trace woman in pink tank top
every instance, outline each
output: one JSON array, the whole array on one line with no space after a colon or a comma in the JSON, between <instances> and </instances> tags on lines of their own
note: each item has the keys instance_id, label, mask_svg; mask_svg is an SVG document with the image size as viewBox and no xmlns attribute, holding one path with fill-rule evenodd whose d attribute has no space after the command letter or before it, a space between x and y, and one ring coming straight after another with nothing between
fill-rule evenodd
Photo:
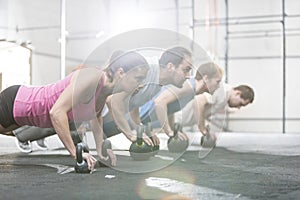
<instances>
[{"instance_id":1,"label":"woman in pink tank top","mask_svg":"<svg viewBox=\"0 0 300 200\"><path fill-rule=\"evenodd\" d=\"M114 93L124 92L131 93L141 84L146 75L149 68L148 64L144 57L135 51L123 52L119 51L114 53L107 67L103 70L97 67L89 67L76 70L64 79L52 84L37 87L29 86L11 86L0 93L0 133L8 135L12 130L25 125L41 127L53 127L64 145L74 159L76 159L76 150L70 134L69 126L69 122L77 122L90 121L95 140L97 152L98 156L103 159L101 147L102 147L103 137L101 112L108 96ZM88 153L83 153L83 157L87 162L90 170L93 170L97 160L93 156ZM114 166L116 161L114 157L111 164Z\"/></svg>"}]
</instances>

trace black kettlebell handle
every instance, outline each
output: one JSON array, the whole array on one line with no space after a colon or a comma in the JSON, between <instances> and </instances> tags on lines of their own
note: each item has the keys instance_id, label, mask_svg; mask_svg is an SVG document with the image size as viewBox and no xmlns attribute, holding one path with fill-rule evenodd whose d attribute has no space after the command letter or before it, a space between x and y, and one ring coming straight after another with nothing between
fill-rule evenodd
<instances>
[{"instance_id":1,"label":"black kettlebell handle","mask_svg":"<svg viewBox=\"0 0 300 200\"><path fill-rule=\"evenodd\" d=\"M77 162L79 165L84 163L84 162L82 155L83 150L84 152L88 152L89 151L85 148L84 147L82 143L78 143L76 146L76 158Z\"/></svg>"},{"instance_id":2,"label":"black kettlebell handle","mask_svg":"<svg viewBox=\"0 0 300 200\"><path fill-rule=\"evenodd\" d=\"M139 125L137 128L137 141L136 142L138 146L139 146L143 145L144 141L143 143L143 138L144 126L143 125Z\"/></svg>"},{"instance_id":3,"label":"black kettlebell handle","mask_svg":"<svg viewBox=\"0 0 300 200\"><path fill-rule=\"evenodd\" d=\"M178 132L182 130L181 124L179 123L175 123L174 126L174 136L172 137L177 138L178 138Z\"/></svg>"},{"instance_id":4,"label":"black kettlebell handle","mask_svg":"<svg viewBox=\"0 0 300 200\"><path fill-rule=\"evenodd\" d=\"M148 137L151 137L151 133L152 129L151 122L147 123L147 125L145 127L145 132Z\"/></svg>"},{"instance_id":5,"label":"black kettlebell handle","mask_svg":"<svg viewBox=\"0 0 300 200\"><path fill-rule=\"evenodd\" d=\"M112 146L110 141L108 140L104 140L102 144L102 154L104 157L108 157L107 150L108 149L112 149Z\"/></svg>"},{"instance_id":6,"label":"black kettlebell handle","mask_svg":"<svg viewBox=\"0 0 300 200\"><path fill-rule=\"evenodd\" d=\"M207 132L206 135L207 139L211 138L210 137L210 126L208 124L206 127Z\"/></svg>"}]
</instances>

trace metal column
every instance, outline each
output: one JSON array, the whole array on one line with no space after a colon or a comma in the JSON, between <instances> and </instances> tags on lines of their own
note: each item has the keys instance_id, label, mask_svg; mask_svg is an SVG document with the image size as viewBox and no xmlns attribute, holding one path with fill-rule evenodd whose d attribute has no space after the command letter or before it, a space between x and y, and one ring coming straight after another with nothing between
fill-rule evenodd
<instances>
[{"instance_id":1,"label":"metal column","mask_svg":"<svg viewBox=\"0 0 300 200\"><path fill-rule=\"evenodd\" d=\"M228 62L229 44L229 15L228 0L225 0L225 27L226 31L225 40L225 70L224 68L225 74L225 83L228 83ZM228 130L229 124L229 116L228 112L225 112L225 119L224 130Z\"/></svg>"},{"instance_id":2,"label":"metal column","mask_svg":"<svg viewBox=\"0 0 300 200\"><path fill-rule=\"evenodd\" d=\"M283 53L282 57L283 67L283 97L282 101L283 105L282 122L282 127L283 135L286 131L286 38L285 21L286 14L285 11L285 0L282 0L282 36Z\"/></svg>"},{"instance_id":3,"label":"metal column","mask_svg":"<svg viewBox=\"0 0 300 200\"><path fill-rule=\"evenodd\" d=\"M176 27L176 31L177 36L176 40L177 38L177 43L179 43L179 4L178 0L174 0L176 11L176 16L175 14L176 21L176 25L175 23Z\"/></svg>"},{"instance_id":4,"label":"metal column","mask_svg":"<svg viewBox=\"0 0 300 200\"><path fill-rule=\"evenodd\" d=\"M65 76L65 68L66 50L66 11L66 0L61 0L61 23L60 30L61 28L60 37L60 48L61 54L60 71L60 77L62 80Z\"/></svg>"},{"instance_id":5,"label":"metal column","mask_svg":"<svg viewBox=\"0 0 300 200\"><path fill-rule=\"evenodd\" d=\"M193 53L194 48L195 36L195 0L192 0L191 2L192 6L191 4L192 10L192 23L191 21L192 25L191 23L192 34L191 32L192 36L191 35L192 39L191 47L190 47Z\"/></svg>"},{"instance_id":6,"label":"metal column","mask_svg":"<svg viewBox=\"0 0 300 200\"><path fill-rule=\"evenodd\" d=\"M229 47L229 43L228 38L229 40L229 26L228 21L229 17L228 0L225 0L225 26L226 30L225 41L225 82L228 83L228 55Z\"/></svg>"}]
</instances>

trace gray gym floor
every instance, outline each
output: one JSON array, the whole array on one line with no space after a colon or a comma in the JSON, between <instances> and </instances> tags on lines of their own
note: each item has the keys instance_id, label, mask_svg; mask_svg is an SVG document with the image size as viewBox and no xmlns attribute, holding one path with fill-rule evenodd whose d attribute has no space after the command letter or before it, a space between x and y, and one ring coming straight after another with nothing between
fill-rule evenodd
<instances>
[{"instance_id":1,"label":"gray gym floor","mask_svg":"<svg viewBox=\"0 0 300 200\"><path fill-rule=\"evenodd\" d=\"M13 138L0 135L0 177L1 181L0 192L1 199L250 199L299 199L300 195L300 134L260 133L221 133L218 138L217 147L210 151L202 149L197 143L199 139L197 132L189 134L196 134L189 149L183 155L171 154L165 150L160 151L157 156L151 158L147 161L134 161L129 157L127 151L119 151L127 147L122 140L122 136L112 137L113 148L118 150L118 167L114 169L106 167L99 167L91 174L78 174L73 171L74 161L69 157L56 136L47 137L47 143L51 146L49 151L38 151L33 143L34 152L28 154L20 153L16 147ZM88 142L94 153L92 141L88 138ZM162 147L166 139L162 137Z\"/></svg>"}]
</instances>

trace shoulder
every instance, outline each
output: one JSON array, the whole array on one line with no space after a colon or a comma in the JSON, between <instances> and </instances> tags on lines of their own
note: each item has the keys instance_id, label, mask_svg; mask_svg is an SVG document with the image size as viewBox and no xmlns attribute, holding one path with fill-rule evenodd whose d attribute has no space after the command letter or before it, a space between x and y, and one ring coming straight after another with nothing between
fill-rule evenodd
<instances>
[{"instance_id":1,"label":"shoulder","mask_svg":"<svg viewBox=\"0 0 300 200\"><path fill-rule=\"evenodd\" d=\"M98 82L101 76L104 72L104 71L97 68L91 67L88 68L84 68L77 70L70 74L72 83L73 82L77 82L81 84L86 83L94 82Z\"/></svg>"},{"instance_id":2,"label":"shoulder","mask_svg":"<svg viewBox=\"0 0 300 200\"><path fill-rule=\"evenodd\" d=\"M205 92L203 93L198 95L194 98L196 99L198 103L205 104L212 104L214 103L213 98L213 96L207 92Z\"/></svg>"}]
</instances>

